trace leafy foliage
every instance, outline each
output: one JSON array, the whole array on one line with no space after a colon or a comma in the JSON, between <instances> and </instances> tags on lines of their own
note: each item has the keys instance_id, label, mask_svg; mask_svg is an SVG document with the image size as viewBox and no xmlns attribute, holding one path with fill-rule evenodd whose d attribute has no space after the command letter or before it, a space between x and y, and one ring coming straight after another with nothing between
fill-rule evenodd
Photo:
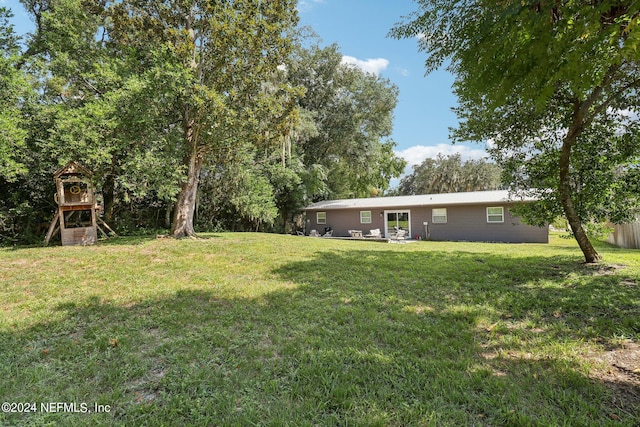
<instances>
[{"instance_id":1,"label":"leafy foliage","mask_svg":"<svg viewBox=\"0 0 640 427\"><path fill-rule=\"evenodd\" d=\"M257 149L220 150L217 155L224 156L214 163L227 165L231 156L240 162L238 168L216 168L215 173L207 174L202 184L206 186L199 209L202 226L207 229L216 229L213 212L218 212L218 222L224 228L236 230L257 228L247 217L247 203L235 203L232 194L245 194L240 200L246 200L253 192L242 178L251 175L257 180L259 175L266 177L273 197L269 200L260 198L254 199L261 204L276 204L277 216L262 216L263 229L290 232L300 227L298 213L303 206L319 198L364 196L387 189L390 177L398 177L405 163L393 153L394 142L387 138L391 131L392 111L396 101L397 89L386 80L340 63L342 57L336 45L323 48L313 45L306 48L301 41L281 71L282 75L272 78L270 87L275 87L279 78L286 80L290 87L302 88L304 93L295 97L294 120L282 123L278 131L265 141L256 143ZM265 147L265 143L280 148L279 152ZM203 208L207 213L203 218Z\"/></svg>"},{"instance_id":2,"label":"leafy foliage","mask_svg":"<svg viewBox=\"0 0 640 427\"><path fill-rule=\"evenodd\" d=\"M23 119L20 108L20 102L28 90L27 80L15 67L19 57L18 39L9 23L12 13L7 9L0 6L0 180L14 181L18 175L26 171L19 157L19 153L23 146L26 133L22 124Z\"/></svg>"},{"instance_id":3,"label":"leafy foliage","mask_svg":"<svg viewBox=\"0 0 640 427\"><path fill-rule=\"evenodd\" d=\"M276 72L277 66L283 63L290 50L290 40L285 33L295 25L297 19L292 1L253 2L245 0L229 2L194 1L157 2L129 0L115 3L106 10L113 23L110 36L115 46L144 72L154 69L155 59L160 54L163 63L175 70L175 78L168 78L169 85L178 90L166 101L172 108L172 123L177 123L181 133L180 149L186 174L177 197L171 233L176 237L195 234L193 224L199 176L211 153L218 147L231 147L243 140L260 141L260 133L273 128L274 105L287 100L276 91L265 90L265 78ZM249 215L255 217L256 213L243 202L238 202L253 212ZM262 116L269 117L266 129ZM279 117L286 120L287 113Z\"/></svg>"},{"instance_id":4,"label":"leafy foliage","mask_svg":"<svg viewBox=\"0 0 640 427\"><path fill-rule=\"evenodd\" d=\"M193 235L195 224L202 229L216 229L293 231L301 207L320 197L365 195L387 189L390 177L399 176L405 164L393 154L394 143L389 138L397 90L389 81L340 64L341 56L336 46L328 48L306 47L294 30L297 19L294 1L133 0L95 2L80 0L21 0L36 24L35 32L26 36L23 50L8 21L11 11L1 8L0 106L0 241L7 243L33 242L42 238L55 209L52 173L70 160L77 160L92 171L96 187L101 193L105 219L121 233L172 226L174 236Z\"/></svg>"},{"instance_id":5,"label":"leafy foliage","mask_svg":"<svg viewBox=\"0 0 640 427\"><path fill-rule=\"evenodd\" d=\"M442 193L495 190L500 188L500 175L501 171L498 166L483 159L462 161L460 154L445 156L440 154L434 159L428 158L419 165L414 166L414 172L403 178L400 183L397 191L399 195L431 194Z\"/></svg>"},{"instance_id":6,"label":"leafy foliage","mask_svg":"<svg viewBox=\"0 0 640 427\"><path fill-rule=\"evenodd\" d=\"M394 142L389 138L392 130L393 110L397 102L398 89L387 80L353 67L341 63L342 55L335 44L325 48L315 46L305 49L301 48L296 51L288 68L288 75L292 84L306 87L305 95L299 102L300 108L313 118L316 132L299 145L303 163L308 168L322 169L326 178L320 192L310 195L314 201L323 198L368 197L374 192L387 190L391 178L399 176L406 163L393 153Z\"/></svg>"}]
</instances>

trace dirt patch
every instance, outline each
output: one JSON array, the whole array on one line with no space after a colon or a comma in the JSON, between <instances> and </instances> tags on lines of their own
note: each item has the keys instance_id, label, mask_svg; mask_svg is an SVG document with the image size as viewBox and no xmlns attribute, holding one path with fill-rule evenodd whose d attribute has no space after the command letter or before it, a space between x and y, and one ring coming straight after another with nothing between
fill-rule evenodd
<instances>
[{"instance_id":1,"label":"dirt patch","mask_svg":"<svg viewBox=\"0 0 640 427\"><path fill-rule=\"evenodd\" d=\"M587 264L591 271L594 276L598 276L613 275L617 274L619 271L623 270L627 267L626 265L618 264L602 265L604 264Z\"/></svg>"},{"instance_id":2,"label":"dirt patch","mask_svg":"<svg viewBox=\"0 0 640 427\"><path fill-rule=\"evenodd\" d=\"M606 349L602 352L589 354L588 358L593 361L599 364L600 368L591 373L591 378L598 380L613 391L616 405L627 412L631 412L636 416L640 416L640 343L628 342L624 342L617 346Z\"/></svg>"},{"instance_id":3,"label":"dirt patch","mask_svg":"<svg viewBox=\"0 0 640 427\"><path fill-rule=\"evenodd\" d=\"M153 402L160 398L159 387L159 383L166 374L167 370L159 361L144 377L135 380L129 383L128 387L128 391L132 392L134 396L134 401L138 404L144 404Z\"/></svg>"},{"instance_id":4,"label":"dirt patch","mask_svg":"<svg viewBox=\"0 0 640 427\"><path fill-rule=\"evenodd\" d=\"M624 279L620 282L620 286L629 287L635 287L639 285L639 282L635 280L631 279Z\"/></svg>"}]
</instances>

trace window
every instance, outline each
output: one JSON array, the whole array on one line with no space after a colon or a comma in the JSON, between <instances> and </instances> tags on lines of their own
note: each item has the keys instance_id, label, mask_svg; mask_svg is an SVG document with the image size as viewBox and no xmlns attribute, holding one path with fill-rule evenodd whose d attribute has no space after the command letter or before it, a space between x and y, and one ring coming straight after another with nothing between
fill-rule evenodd
<instances>
[{"instance_id":1,"label":"window","mask_svg":"<svg viewBox=\"0 0 640 427\"><path fill-rule=\"evenodd\" d=\"M503 223L504 221L504 208L502 207L487 207L487 222L490 223Z\"/></svg>"},{"instance_id":2,"label":"window","mask_svg":"<svg viewBox=\"0 0 640 427\"><path fill-rule=\"evenodd\" d=\"M360 223L363 224L371 224L372 222L372 218L371 211L360 211Z\"/></svg>"},{"instance_id":3,"label":"window","mask_svg":"<svg viewBox=\"0 0 640 427\"><path fill-rule=\"evenodd\" d=\"M447 223L447 209L445 208L440 208L436 209L432 209L432 223Z\"/></svg>"},{"instance_id":4,"label":"window","mask_svg":"<svg viewBox=\"0 0 640 427\"><path fill-rule=\"evenodd\" d=\"M317 224L326 224L326 212L317 212Z\"/></svg>"}]
</instances>

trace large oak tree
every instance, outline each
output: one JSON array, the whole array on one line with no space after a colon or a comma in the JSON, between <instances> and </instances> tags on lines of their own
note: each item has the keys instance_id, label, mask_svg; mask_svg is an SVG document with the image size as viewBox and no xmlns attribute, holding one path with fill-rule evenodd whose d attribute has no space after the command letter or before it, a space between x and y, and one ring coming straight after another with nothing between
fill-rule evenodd
<instances>
[{"instance_id":1,"label":"large oak tree","mask_svg":"<svg viewBox=\"0 0 640 427\"><path fill-rule=\"evenodd\" d=\"M630 217L631 206L638 205L638 174L640 151L638 116L640 99L640 3L632 0L553 1L549 0L508 0L499 2L482 0L418 0L419 10L390 32L394 37L418 37L421 49L427 54L426 69L431 71L449 61L448 67L456 77L454 89L460 100L457 111L462 123L453 133L454 140L487 141L492 148L491 153L505 171L506 182L514 191L533 187L541 202L530 206L529 219L535 222L549 221L560 212L564 213L587 262L596 262L601 258L589 240L583 223L593 220L609 219L620 222Z\"/></svg>"},{"instance_id":2,"label":"large oak tree","mask_svg":"<svg viewBox=\"0 0 640 427\"><path fill-rule=\"evenodd\" d=\"M171 105L174 111L173 124L181 129L183 160L186 175L176 200L171 233L175 237L191 236L195 233L193 224L200 173L214 152L222 149L231 150L263 130L263 116L269 114L271 102L277 102L270 92L264 90L265 81L284 63L292 47L287 32L297 24L295 0L124 0L113 3L109 10L111 20L110 37L141 70L161 70L170 90L159 86L165 96L164 103Z\"/></svg>"}]
</instances>

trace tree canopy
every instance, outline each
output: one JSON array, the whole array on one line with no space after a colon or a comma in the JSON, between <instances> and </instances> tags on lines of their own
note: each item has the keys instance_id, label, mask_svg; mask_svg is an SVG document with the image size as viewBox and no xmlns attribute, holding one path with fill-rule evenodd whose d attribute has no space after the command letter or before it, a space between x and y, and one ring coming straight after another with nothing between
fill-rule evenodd
<instances>
[{"instance_id":1,"label":"tree canopy","mask_svg":"<svg viewBox=\"0 0 640 427\"><path fill-rule=\"evenodd\" d=\"M17 152L22 148L26 135L21 126L20 102L28 88L28 83L25 77L16 68L16 63L19 58L19 50L18 39L9 23L12 14L10 10L0 6L0 146L0 178L10 182L14 180L17 175L24 172L24 166L16 156Z\"/></svg>"},{"instance_id":2,"label":"tree canopy","mask_svg":"<svg viewBox=\"0 0 640 427\"><path fill-rule=\"evenodd\" d=\"M321 48L300 37L294 1L128 0L89 1L81 0L21 0L37 27L21 41L9 24L10 9L0 8L0 208L0 243L34 242L42 238L55 209L52 172L73 159L90 169L100 194L105 219L120 232L136 232L141 229L171 228L174 236L192 236L196 229L215 229L292 231L301 206L323 197L368 195L387 189L390 178L399 176L405 163L393 154L394 142L389 139L398 89L386 79L340 64L341 54L336 46Z\"/></svg>"},{"instance_id":3,"label":"tree canopy","mask_svg":"<svg viewBox=\"0 0 640 427\"><path fill-rule=\"evenodd\" d=\"M394 141L390 139L393 123L393 111L397 103L398 89L390 81L341 62L342 56L336 44L323 48L315 46L298 49L292 59L288 72L291 83L306 88L305 96L299 100L300 110L309 113L316 131L300 144L303 163L309 168L313 167L324 174L320 187L310 196L316 201L320 198L335 198L366 197L380 193L388 188L390 179L399 176L406 163L393 153Z\"/></svg>"},{"instance_id":4,"label":"tree canopy","mask_svg":"<svg viewBox=\"0 0 640 427\"><path fill-rule=\"evenodd\" d=\"M113 3L106 11L111 23L110 39L127 58L139 66L139 73L163 73L163 86L173 88L164 101L174 110L166 127L173 125L180 129L180 149L186 173L176 200L172 226L172 236L178 237L194 235L194 218L199 180L202 169L215 155L215 151L221 149L233 150L246 139L256 138L259 133L267 131L261 117L286 119L286 113L279 112L279 91L264 91L265 81L286 59L291 49L291 39L286 35L297 23L294 0L262 1L237 0L225 2L199 1L180 1L125 0ZM158 86L151 96L157 97ZM279 90L289 90L283 86Z\"/></svg>"},{"instance_id":5,"label":"tree canopy","mask_svg":"<svg viewBox=\"0 0 640 427\"><path fill-rule=\"evenodd\" d=\"M525 212L529 221L536 223L551 221L559 212L565 215L588 263L600 260L583 227L584 222L607 219L618 222L631 218L631 208L640 204L637 191L640 156L639 96L640 82L640 3L633 1L558 2L534 0L494 2L479 0L462 1L418 0L419 10L391 31L394 37L419 37L420 49L427 54L426 69L431 71L449 61L448 67L455 76L454 90L459 99L458 115L461 123L453 132L454 141L489 141L491 155L504 170L504 184L516 192L530 191L542 199Z\"/></svg>"},{"instance_id":6,"label":"tree canopy","mask_svg":"<svg viewBox=\"0 0 640 427\"><path fill-rule=\"evenodd\" d=\"M463 161L460 154L446 156L439 154L435 159L427 158L419 165L414 166L413 172L401 179L397 192L400 195L430 194L460 192L495 190L500 188L500 178L501 170L498 166L483 159Z\"/></svg>"}]
</instances>

